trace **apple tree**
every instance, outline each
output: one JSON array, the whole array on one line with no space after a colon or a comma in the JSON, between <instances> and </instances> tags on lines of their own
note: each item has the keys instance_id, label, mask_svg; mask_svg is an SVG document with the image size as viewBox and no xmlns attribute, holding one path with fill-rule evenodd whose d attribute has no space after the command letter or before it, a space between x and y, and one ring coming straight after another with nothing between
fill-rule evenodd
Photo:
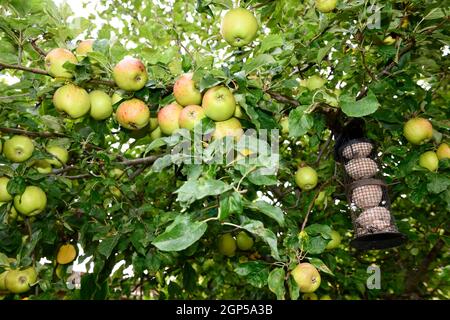
<instances>
[{"instance_id":1,"label":"apple tree","mask_svg":"<svg viewBox=\"0 0 450 320\"><path fill-rule=\"evenodd\" d=\"M294 299L449 299L448 233L450 204L449 13L440 1L322 0L297 0L83 1L83 12L74 12L65 1L0 1L0 243L0 293L3 299ZM398 229L409 239L404 245L386 250L358 251L350 245L354 232L342 176L342 167L332 156L339 129L356 118L364 124L366 136L376 142ZM86 272L74 273L74 264L86 264Z\"/></svg>"}]
</instances>

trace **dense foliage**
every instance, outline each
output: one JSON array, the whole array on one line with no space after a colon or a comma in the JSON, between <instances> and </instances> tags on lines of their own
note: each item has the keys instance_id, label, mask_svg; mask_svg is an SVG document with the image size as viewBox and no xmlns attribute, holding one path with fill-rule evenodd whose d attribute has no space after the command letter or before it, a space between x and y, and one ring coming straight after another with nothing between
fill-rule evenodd
<instances>
[{"instance_id":1,"label":"dense foliage","mask_svg":"<svg viewBox=\"0 0 450 320\"><path fill-rule=\"evenodd\" d=\"M419 155L450 141L449 52L448 10L438 0L340 1L333 12L320 13L312 0L243 0L238 4L253 11L260 26L255 40L240 50L225 43L220 32L220 19L229 8L239 5L229 0L137 1L100 0L89 18L77 17L66 3L57 7L52 1L4 0L0 2L0 128L2 144L16 134L32 137L35 147L31 159L17 164L0 155L0 175L11 178L6 188L11 195L21 195L27 185L39 186L48 196L45 211L33 217L11 217L12 201L0 205L0 271L10 267L7 257L16 259L12 268L36 266L38 282L32 290L22 294L2 292L5 299L116 299L127 298L176 299L303 299L290 273L301 259L317 266L323 280L316 294L337 299L449 298L448 215L450 208L450 160L440 160L436 173L419 166ZM70 81L88 90L101 89L111 95L118 90L111 76L114 65L128 54L144 61L149 77L144 89L122 94L125 100L134 96L146 102L154 119L160 108L174 101L173 82L183 73L192 72L201 92L221 83L231 89L243 113L241 122L245 129L280 129L279 168L271 154L259 154L254 162L236 161L224 164L208 162L220 148L219 142L205 143L199 164L184 164L185 156L170 152L182 138L191 137L187 129L155 140L148 128L133 131L121 128L114 116L99 122L88 115L74 120L56 110L51 99L56 89L68 82L52 78L45 70L44 57L50 50L60 47L74 51L79 40L94 38L94 50L75 64L64 65L76 75ZM341 176L342 168L333 158L334 130L353 117L364 119L368 137L377 142L398 228L409 241L396 249L362 252L352 249L353 229ZM89 258L94 270L81 276L81 289L66 284L72 266L55 262L60 245L67 243L80 244L85 254L77 258L79 263ZM404 122L417 116L429 119L434 127L433 139L423 145L411 145L402 135ZM236 236L243 228L255 239L249 251L238 250L230 258L218 251L218 237L229 232ZM50 144L66 147L71 155L65 166L50 173L38 173L34 163L50 156L45 147ZM308 164L318 172L318 185L310 191L299 190L293 178L300 164ZM368 267L374 264L381 268L381 289L367 289ZM341 246L327 251L332 229L342 236ZM315 75L327 80L323 86L305 87L305 80ZM122 271L132 264L133 276L123 277ZM282 117L288 117L288 134L281 126ZM110 173L117 167L125 172L121 177ZM123 259L125 263L111 275L114 266ZM204 120L207 129L212 122ZM51 263L40 263L44 257Z\"/></svg>"}]
</instances>

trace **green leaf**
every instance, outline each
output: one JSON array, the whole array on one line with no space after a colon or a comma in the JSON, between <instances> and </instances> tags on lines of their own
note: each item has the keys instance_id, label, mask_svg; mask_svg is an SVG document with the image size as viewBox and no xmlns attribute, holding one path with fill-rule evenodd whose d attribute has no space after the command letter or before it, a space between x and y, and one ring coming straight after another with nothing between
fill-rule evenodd
<instances>
[{"instance_id":1,"label":"green leaf","mask_svg":"<svg viewBox=\"0 0 450 320\"><path fill-rule=\"evenodd\" d=\"M314 125L314 120L311 114L305 114L304 112L309 106L301 106L292 110L289 114L289 119L288 117L289 125L289 137L299 137L307 133Z\"/></svg>"},{"instance_id":2,"label":"green leaf","mask_svg":"<svg viewBox=\"0 0 450 320\"><path fill-rule=\"evenodd\" d=\"M106 237L106 238L102 240L97 249L98 252L107 258L110 256L113 250L117 244L120 238L120 237L119 233L115 235L110 237Z\"/></svg>"},{"instance_id":3,"label":"green leaf","mask_svg":"<svg viewBox=\"0 0 450 320\"><path fill-rule=\"evenodd\" d=\"M380 105L374 93L369 89L367 96L357 101L356 101L355 97L343 94L340 98L340 103L342 110L347 116L354 117L361 117L369 115L373 113L378 109Z\"/></svg>"},{"instance_id":4,"label":"green leaf","mask_svg":"<svg viewBox=\"0 0 450 320\"><path fill-rule=\"evenodd\" d=\"M2 267L9 266L10 264L7 256L4 254L0 252L0 267Z\"/></svg>"},{"instance_id":5,"label":"green leaf","mask_svg":"<svg viewBox=\"0 0 450 320\"><path fill-rule=\"evenodd\" d=\"M238 215L242 213L243 211L242 198L240 194L235 191L234 191L230 194L226 194L220 197L220 207L218 219L222 221L232 214L236 214Z\"/></svg>"},{"instance_id":6,"label":"green leaf","mask_svg":"<svg viewBox=\"0 0 450 320\"><path fill-rule=\"evenodd\" d=\"M313 265L319 270L323 272L331 275L334 276L333 272L329 269L321 259L315 258L308 258L309 262Z\"/></svg>"},{"instance_id":7,"label":"green leaf","mask_svg":"<svg viewBox=\"0 0 450 320\"><path fill-rule=\"evenodd\" d=\"M279 226L284 226L285 221L284 220L284 214L281 208L273 206L265 201L259 200L259 201L247 203L246 207L259 211L278 222Z\"/></svg>"},{"instance_id":8,"label":"green leaf","mask_svg":"<svg viewBox=\"0 0 450 320\"><path fill-rule=\"evenodd\" d=\"M337 41L331 41L325 46L320 48L317 53L316 62L319 66L325 56L327 55L330 50L334 45Z\"/></svg>"},{"instance_id":9,"label":"green leaf","mask_svg":"<svg viewBox=\"0 0 450 320\"><path fill-rule=\"evenodd\" d=\"M283 39L281 35L277 34L270 34L264 38L261 42L260 52L263 53L272 49L280 46L283 45Z\"/></svg>"},{"instance_id":10,"label":"green leaf","mask_svg":"<svg viewBox=\"0 0 450 320\"><path fill-rule=\"evenodd\" d=\"M243 69L244 69L247 74L248 74L263 66L275 63L275 59L270 55L268 54L263 54L259 55L254 58L248 60L245 64Z\"/></svg>"},{"instance_id":11,"label":"green leaf","mask_svg":"<svg viewBox=\"0 0 450 320\"><path fill-rule=\"evenodd\" d=\"M180 251L185 249L200 239L207 229L207 223L200 221L193 221L190 216L185 215L181 215L176 218L172 224L168 226L164 232L158 236L153 240L152 244L162 251Z\"/></svg>"},{"instance_id":12,"label":"green leaf","mask_svg":"<svg viewBox=\"0 0 450 320\"><path fill-rule=\"evenodd\" d=\"M14 176L14 177L10 179L7 185L7 189L8 193L14 196L15 195L20 195L24 192L27 185L25 180L24 177L20 176Z\"/></svg>"},{"instance_id":13,"label":"green leaf","mask_svg":"<svg viewBox=\"0 0 450 320\"><path fill-rule=\"evenodd\" d=\"M254 261L243 263L238 265L234 270L238 275L244 277L247 282L253 286L258 288L262 288L266 286L269 274L268 266L260 262Z\"/></svg>"},{"instance_id":14,"label":"green leaf","mask_svg":"<svg viewBox=\"0 0 450 320\"><path fill-rule=\"evenodd\" d=\"M263 223L261 221L246 219L245 223L240 226L250 232L260 237L268 244L271 249L271 254L276 260L281 260L278 251L277 243L277 239L274 233L270 230L265 228Z\"/></svg>"},{"instance_id":15,"label":"green leaf","mask_svg":"<svg viewBox=\"0 0 450 320\"><path fill-rule=\"evenodd\" d=\"M306 233L311 236L320 235L324 238L327 239L331 239L331 231L332 231L331 227L327 225L317 224L312 224L305 228Z\"/></svg>"},{"instance_id":16,"label":"green leaf","mask_svg":"<svg viewBox=\"0 0 450 320\"><path fill-rule=\"evenodd\" d=\"M289 294L291 298L291 300L297 300L299 297L299 288L294 278L290 276L288 279L288 284Z\"/></svg>"},{"instance_id":17,"label":"green leaf","mask_svg":"<svg viewBox=\"0 0 450 320\"><path fill-rule=\"evenodd\" d=\"M447 190L450 185L450 178L446 177L447 176L439 175L436 174L431 176L427 185L427 190L431 193L437 194Z\"/></svg>"},{"instance_id":18,"label":"green leaf","mask_svg":"<svg viewBox=\"0 0 450 320\"><path fill-rule=\"evenodd\" d=\"M276 268L270 272L268 279L268 286L271 291L276 295L278 300L285 300L285 289L284 284L285 274L285 270L282 268Z\"/></svg>"},{"instance_id":19,"label":"green leaf","mask_svg":"<svg viewBox=\"0 0 450 320\"><path fill-rule=\"evenodd\" d=\"M207 196L212 196L219 195L231 189L231 186L219 180L207 179L202 179L198 180L190 180L186 182L179 189L174 192L178 194L177 201L179 201L186 205L192 204L195 200L201 199Z\"/></svg>"}]
</instances>

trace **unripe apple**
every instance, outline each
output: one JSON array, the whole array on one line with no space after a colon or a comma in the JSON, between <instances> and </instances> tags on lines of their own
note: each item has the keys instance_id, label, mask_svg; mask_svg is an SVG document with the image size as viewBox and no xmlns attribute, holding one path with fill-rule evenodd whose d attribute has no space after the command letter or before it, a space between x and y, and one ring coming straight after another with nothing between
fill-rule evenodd
<instances>
[{"instance_id":1,"label":"unripe apple","mask_svg":"<svg viewBox=\"0 0 450 320\"><path fill-rule=\"evenodd\" d=\"M72 52L66 49L62 48L57 48L52 50L46 55L45 60L45 68L48 73L52 76L58 78L72 78L73 74L62 66L67 62L71 62L69 63L78 64L78 60Z\"/></svg>"},{"instance_id":2,"label":"unripe apple","mask_svg":"<svg viewBox=\"0 0 450 320\"><path fill-rule=\"evenodd\" d=\"M435 152L431 151L428 151L419 156L419 165L431 171L435 171L438 169L439 161L439 160Z\"/></svg>"},{"instance_id":3,"label":"unripe apple","mask_svg":"<svg viewBox=\"0 0 450 320\"><path fill-rule=\"evenodd\" d=\"M151 132L150 137L152 141L162 137L162 133L160 128L159 125L156 129Z\"/></svg>"},{"instance_id":4,"label":"unripe apple","mask_svg":"<svg viewBox=\"0 0 450 320\"><path fill-rule=\"evenodd\" d=\"M242 232L239 232L236 238L237 247L241 250L245 251L249 250L253 247L254 241L252 237L248 235L245 231L240 231Z\"/></svg>"},{"instance_id":5,"label":"unripe apple","mask_svg":"<svg viewBox=\"0 0 450 320\"><path fill-rule=\"evenodd\" d=\"M221 33L226 42L230 45L236 47L242 47L248 44L253 41L256 36L258 29L258 23L255 17L249 10L242 8L235 8L228 11L224 16L222 20L221 27Z\"/></svg>"},{"instance_id":6,"label":"unripe apple","mask_svg":"<svg viewBox=\"0 0 450 320\"><path fill-rule=\"evenodd\" d=\"M94 90L89 93L91 107L90 112L91 117L97 120L104 120L110 117L113 112L112 103L112 99L108 94L103 91L99 90Z\"/></svg>"},{"instance_id":7,"label":"unripe apple","mask_svg":"<svg viewBox=\"0 0 450 320\"><path fill-rule=\"evenodd\" d=\"M240 105L238 103L235 107L234 115L233 116L240 119L243 119L245 116Z\"/></svg>"},{"instance_id":8,"label":"unripe apple","mask_svg":"<svg viewBox=\"0 0 450 320\"><path fill-rule=\"evenodd\" d=\"M179 120L181 112L183 109L183 107L176 103L172 103L160 109L158 113L158 121L161 132L166 135L170 135L174 132L179 129Z\"/></svg>"},{"instance_id":9,"label":"unripe apple","mask_svg":"<svg viewBox=\"0 0 450 320\"><path fill-rule=\"evenodd\" d=\"M13 293L23 293L29 291L32 285L36 282L37 278L37 271L32 267L22 270L16 270L18 269L8 271L5 279L5 283L7 290Z\"/></svg>"},{"instance_id":10,"label":"unripe apple","mask_svg":"<svg viewBox=\"0 0 450 320\"><path fill-rule=\"evenodd\" d=\"M323 13L328 13L332 11L336 8L337 0L315 0L315 5L317 10Z\"/></svg>"},{"instance_id":11,"label":"unripe apple","mask_svg":"<svg viewBox=\"0 0 450 320\"><path fill-rule=\"evenodd\" d=\"M9 139L4 143L3 152L6 158L13 162L20 163L18 162L23 162L27 160L31 157L34 150L34 146L33 142L29 137L25 136L16 135Z\"/></svg>"},{"instance_id":12,"label":"unripe apple","mask_svg":"<svg viewBox=\"0 0 450 320\"><path fill-rule=\"evenodd\" d=\"M217 86L207 90L207 91L203 97L202 103L202 107L204 108L206 116L210 118L215 121L223 121L228 119L232 117L235 111L236 106L236 102L234 96L230 90L224 86Z\"/></svg>"},{"instance_id":13,"label":"unripe apple","mask_svg":"<svg viewBox=\"0 0 450 320\"><path fill-rule=\"evenodd\" d=\"M114 105L123 99L124 92L121 90L117 91L115 91L112 96L111 101L113 105Z\"/></svg>"},{"instance_id":14,"label":"unripe apple","mask_svg":"<svg viewBox=\"0 0 450 320\"><path fill-rule=\"evenodd\" d=\"M122 192L121 191L118 187L114 186L109 186L109 190L113 196L114 195L116 198L120 198L122 196Z\"/></svg>"},{"instance_id":15,"label":"unripe apple","mask_svg":"<svg viewBox=\"0 0 450 320\"><path fill-rule=\"evenodd\" d=\"M287 117L283 117L280 122L281 128L281 133L284 134L289 134L289 118Z\"/></svg>"},{"instance_id":16,"label":"unripe apple","mask_svg":"<svg viewBox=\"0 0 450 320\"><path fill-rule=\"evenodd\" d=\"M149 121L149 126L150 132L151 132L157 128L159 124L158 123L158 119L156 118L150 118Z\"/></svg>"},{"instance_id":17,"label":"unripe apple","mask_svg":"<svg viewBox=\"0 0 450 320\"><path fill-rule=\"evenodd\" d=\"M125 101L120 104L116 112L116 118L121 126L127 129L134 130L138 130L144 128L149 122L150 117L150 113L149 109L145 103L137 98L133 98Z\"/></svg>"},{"instance_id":18,"label":"unripe apple","mask_svg":"<svg viewBox=\"0 0 450 320\"><path fill-rule=\"evenodd\" d=\"M24 215L28 216L32 216L36 215L40 213L45 209L47 202L47 197L45 193L41 188L34 186L27 186L24 192L20 195L16 195L14 198L14 206L18 212Z\"/></svg>"},{"instance_id":19,"label":"unripe apple","mask_svg":"<svg viewBox=\"0 0 450 320\"><path fill-rule=\"evenodd\" d=\"M387 36L383 41L383 43L387 45L391 45L395 43L397 41L391 36Z\"/></svg>"},{"instance_id":20,"label":"unripe apple","mask_svg":"<svg viewBox=\"0 0 450 320\"><path fill-rule=\"evenodd\" d=\"M219 121L215 123L215 129L213 135L213 139L221 139L225 137L234 137L235 140L238 140L244 133L242 126L239 120L235 118L233 118L223 121Z\"/></svg>"},{"instance_id":21,"label":"unripe apple","mask_svg":"<svg viewBox=\"0 0 450 320\"><path fill-rule=\"evenodd\" d=\"M13 199L12 195L8 193L7 188L8 183L10 179L8 177L2 176L4 177L0 177L0 202L8 202L12 200Z\"/></svg>"},{"instance_id":22,"label":"unripe apple","mask_svg":"<svg viewBox=\"0 0 450 320\"><path fill-rule=\"evenodd\" d=\"M37 171L42 174L47 174L52 172L52 167L50 163L46 160L45 159L43 160L38 160L34 162L33 167L36 168Z\"/></svg>"},{"instance_id":23,"label":"unripe apple","mask_svg":"<svg viewBox=\"0 0 450 320\"><path fill-rule=\"evenodd\" d=\"M230 233L227 233L220 236L219 235L218 242L218 248L220 253L226 256L231 257L235 255L236 247L236 242L235 240Z\"/></svg>"},{"instance_id":24,"label":"unripe apple","mask_svg":"<svg viewBox=\"0 0 450 320\"><path fill-rule=\"evenodd\" d=\"M439 160L448 159L450 159L450 148L447 143L441 143L437 149L436 154Z\"/></svg>"},{"instance_id":25,"label":"unripe apple","mask_svg":"<svg viewBox=\"0 0 450 320\"><path fill-rule=\"evenodd\" d=\"M47 146L46 151L52 155L53 155L53 159L47 159L46 161L53 166L57 168L60 168L67 163L69 158L69 154L67 150L65 148L55 145L51 146Z\"/></svg>"},{"instance_id":26,"label":"unripe apple","mask_svg":"<svg viewBox=\"0 0 450 320\"><path fill-rule=\"evenodd\" d=\"M412 118L405 123L403 130L403 134L408 141L413 144L418 145L422 144L428 141L432 138L433 133L433 129L432 125L428 120L421 118Z\"/></svg>"},{"instance_id":27,"label":"unripe apple","mask_svg":"<svg viewBox=\"0 0 450 320\"><path fill-rule=\"evenodd\" d=\"M62 111L69 115L70 117L75 119L83 116L89 112L90 108L90 100L89 95L86 90L73 84L67 84L57 89L53 97L53 103L55 107L58 111Z\"/></svg>"},{"instance_id":28,"label":"unripe apple","mask_svg":"<svg viewBox=\"0 0 450 320\"><path fill-rule=\"evenodd\" d=\"M335 248L338 247L341 242L341 237L339 233L337 231L333 230L331 232L331 239L328 243L326 247L327 250L330 250Z\"/></svg>"},{"instance_id":29,"label":"unripe apple","mask_svg":"<svg viewBox=\"0 0 450 320\"><path fill-rule=\"evenodd\" d=\"M0 291L4 291L7 290L6 285L6 277L9 271L5 271L0 274Z\"/></svg>"},{"instance_id":30,"label":"unripe apple","mask_svg":"<svg viewBox=\"0 0 450 320\"><path fill-rule=\"evenodd\" d=\"M320 300L332 300L332 298L328 295L324 295L320 297Z\"/></svg>"},{"instance_id":31,"label":"unripe apple","mask_svg":"<svg viewBox=\"0 0 450 320\"><path fill-rule=\"evenodd\" d=\"M197 105L189 105L185 107L184 107L179 116L179 126L180 128L184 128L189 130L193 130L195 125L202 120L202 119L206 117L205 113L203 108Z\"/></svg>"},{"instance_id":32,"label":"unripe apple","mask_svg":"<svg viewBox=\"0 0 450 320\"><path fill-rule=\"evenodd\" d=\"M76 55L81 59L87 56L87 52L88 53L93 51L93 47L94 41L93 39L86 39L88 40L83 40L79 42L77 47L76 50Z\"/></svg>"},{"instance_id":33,"label":"unripe apple","mask_svg":"<svg viewBox=\"0 0 450 320\"><path fill-rule=\"evenodd\" d=\"M308 166L306 166L298 169L295 175L295 181L298 186L303 190L310 190L316 187L318 180L318 176L316 171L312 168Z\"/></svg>"},{"instance_id":34,"label":"unripe apple","mask_svg":"<svg viewBox=\"0 0 450 320\"><path fill-rule=\"evenodd\" d=\"M318 294L312 293L306 293L302 295L302 300L317 300L319 299L317 295Z\"/></svg>"},{"instance_id":35,"label":"unripe apple","mask_svg":"<svg viewBox=\"0 0 450 320\"><path fill-rule=\"evenodd\" d=\"M311 293L315 291L320 285L321 281L321 277L318 271L312 264L308 263L300 263L291 273L300 290L300 292L305 293Z\"/></svg>"},{"instance_id":36,"label":"unripe apple","mask_svg":"<svg viewBox=\"0 0 450 320\"><path fill-rule=\"evenodd\" d=\"M196 83L192 79L193 73L188 73L183 75L177 79L174 85L173 92L175 98L178 104L182 106L195 105L200 105L202 98L201 93L196 87Z\"/></svg>"},{"instance_id":37,"label":"unripe apple","mask_svg":"<svg viewBox=\"0 0 450 320\"><path fill-rule=\"evenodd\" d=\"M305 86L311 91L321 88L326 82L326 80L317 75L313 75L306 80Z\"/></svg>"},{"instance_id":38,"label":"unripe apple","mask_svg":"<svg viewBox=\"0 0 450 320\"><path fill-rule=\"evenodd\" d=\"M130 57L126 57L119 62L113 69L113 78L118 87L124 90L129 91L138 91L144 87L148 79L148 74L145 66L141 60L134 58Z\"/></svg>"}]
</instances>

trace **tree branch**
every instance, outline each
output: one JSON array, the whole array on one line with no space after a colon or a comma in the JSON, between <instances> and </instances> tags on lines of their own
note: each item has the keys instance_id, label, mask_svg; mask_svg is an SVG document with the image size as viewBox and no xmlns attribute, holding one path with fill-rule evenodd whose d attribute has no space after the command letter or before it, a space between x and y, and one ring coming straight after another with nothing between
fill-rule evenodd
<instances>
[{"instance_id":1,"label":"tree branch","mask_svg":"<svg viewBox=\"0 0 450 320\"><path fill-rule=\"evenodd\" d=\"M47 53L37 46L36 41L39 39L35 38L37 39L31 39L30 42L31 45L35 51L39 53L42 57L44 57L48 54Z\"/></svg>"},{"instance_id":2,"label":"tree branch","mask_svg":"<svg viewBox=\"0 0 450 320\"><path fill-rule=\"evenodd\" d=\"M43 75L50 76L47 71L40 69L27 67L19 65L8 64L6 63L0 62L0 70L3 69L13 69L25 71L37 74L41 74Z\"/></svg>"},{"instance_id":3,"label":"tree branch","mask_svg":"<svg viewBox=\"0 0 450 320\"><path fill-rule=\"evenodd\" d=\"M44 137L48 138L53 137L68 137L65 135L60 133L52 132L35 132L29 131L22 129L0 127L0 132L7 133L23 135L31 137Z\"/></svg>"},{"instance_id":4,"label":"tree branch","mask_svg":"<svg viewBox=\"0 0 450 320\"><path fill-rule=\"evenodd\" d=\"M285 96L281 94L268 90L265 92L267 93L274 99L282 103L291 105L296 106L300 106L300 103L296 100L294 98Z\"/></svg>"},{"instance_id":5,"label":"tree branch","mask_svg":"<svg viewBox=\"0 0 450 320\"><path fill-rule=\"evenodd\" d=\"M154 162L160 157L159 155L157 156L152 155L147 157L134 159L123 160L116 163L119 164L123 165L132 166L142 164L150 164Z\"/></svg>"}]
</instances>

